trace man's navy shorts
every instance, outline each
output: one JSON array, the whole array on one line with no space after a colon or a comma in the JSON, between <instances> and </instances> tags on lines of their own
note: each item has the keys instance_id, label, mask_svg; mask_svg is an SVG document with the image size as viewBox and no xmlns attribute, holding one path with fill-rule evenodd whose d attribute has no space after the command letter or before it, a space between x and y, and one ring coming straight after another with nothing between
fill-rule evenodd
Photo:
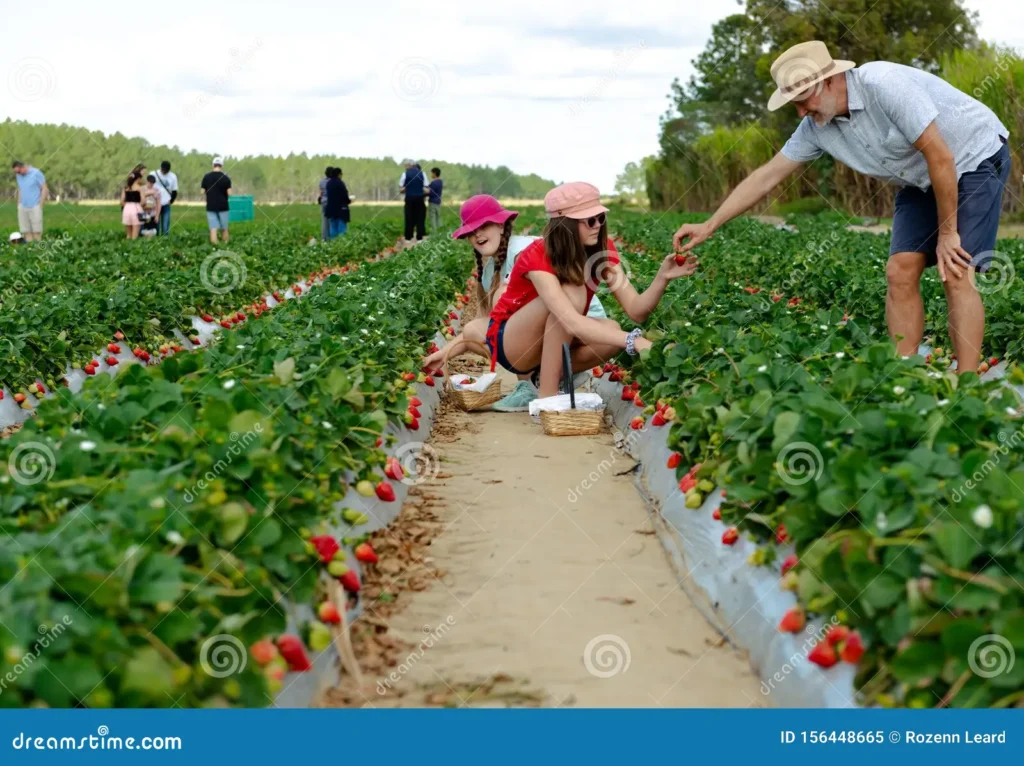
<instances>
[{"instance_id":1,"label":"man's navy shorts","mask_svg":"<svg viewBox=\"0 0 1024 766\"><path fill-rule=\"evenodd\" d=\"M983 272L991 264L999 224L1003 192L1010 172L1011 160L1008 145L1004 142L1000 150L984 161L975 171L963 174L958 183L957 227L963 249L972 256L976 270ZM924 191L916 187L905 187L896 194L891 239L890 255L903 252L922 252L926 254L927 265L932 266L937 263L938 221L937 206L933 188Z\"/></svg>"}]
</instances>

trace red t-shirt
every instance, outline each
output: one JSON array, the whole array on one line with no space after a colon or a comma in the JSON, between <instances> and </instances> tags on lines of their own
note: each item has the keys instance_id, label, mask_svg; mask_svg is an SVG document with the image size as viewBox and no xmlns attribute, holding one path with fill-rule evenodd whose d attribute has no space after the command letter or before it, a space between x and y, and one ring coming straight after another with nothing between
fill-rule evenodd
<instances>
[{"instance_id":1,"label":"red t-shirt","mask_svg":"<svg viewBox=\"0 0 1024 766\"><path fill-rule=\"evenodd\" d=\"M538 293L533 283L527 276L531 271L540 271L555 274L545 248L543 239L538 239L525 248L517 257L506 288L499 301L492 310L487 335L488 344L492 351L491 370L495 370L497 334L501 324L522 308L538 297ZM608 243L608 262L616 266L620 261L615 245L610 239ZM586 284L587 300L585 305L589 307L594 295L591 285Z\"/></svg>"},{"instance_id":2,"label":"red t-shirt","mask_svg":"<svg viewBox=\"0 0 1024 766\"><path fill-rule=\"evenodd\" d=\"M533 271L539 271L555 274L545 248L544 239L538 239L525 248L518 256L513 267L506 290L490 314L490 319L499 324L509 318L520 309L539 296L533 282L526 276ZM614 265L621 262L613 241L608 240L609 262ZM587 307L593 298L594 292L588 283L587 288Z\"/></svg>"}]
</instances>

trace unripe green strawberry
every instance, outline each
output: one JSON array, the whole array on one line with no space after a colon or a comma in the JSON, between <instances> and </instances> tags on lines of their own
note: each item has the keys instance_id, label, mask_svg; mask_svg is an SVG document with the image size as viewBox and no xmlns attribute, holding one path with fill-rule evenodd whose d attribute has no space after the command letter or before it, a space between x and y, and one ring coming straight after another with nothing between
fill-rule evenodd
<instances>
[{"instance_id":1,"label":"unripe green strawberry","mask_svg":"<svg viewBox=\"0 0 1024 766\"><path fill-rule=\"evenodd\" d=\"M332 636L329 628L318 620L310 624L308 645L311 650L318 653L326 650L332 644Z\"/></svg>"},{"instance_id":2,"label":"unripe green strawberry","mask_svg":"<svg viewBox=\"0 0 1024 766\"><path fill-rule=\"evenodd\" d=\"M340 561L331 561L328 565L328 573L334 577L339 578L346 574L349 570L346 564Z\"/></svg>"},{"instance_id":3,"label":"unripe green strawberry","mask_svg":"<svg viewBox=\"0 0 1024 766\"><path fill-rule=\"evenodd\" d=\"M697 487L701 492L706 493L712 492L715 488L715 484L709 480L703 479L698 482Z\"/></svg>"},{"instance_id":4,"label":"unripe green strawberry","mask_svg":"<svg viewBox=\"0 0 1024 766\"><path fill-rule=\"evenodd\" d=\"M703 503L704 498L700 491L696 489L692 489L686 493L686 499L685 504L688 509L699 509Z\"/></svg>"},{"instance_id":5,"label":"unripe green strawberry","mask_svg":"<svg viewBox=\"0 0 1024 766\"><path fill-rule=\"evenodd\" d=\"M355 490L361 495L367 497L372 497L375 493L374 486L369 480L361 480L356 485Z\"/></svg>"},{"instance_id":6,"label":"unripe green strawberry","mask_svg":"<svg viewBox=\"0 0 1024 766\"><path fill-rule=\"evenodd\" d=\"M362 524L366 523L368 519L366 515L351 508L346 508L342 510L342 518L348 523L354 525Z\"/></svg>"}]
</instances>

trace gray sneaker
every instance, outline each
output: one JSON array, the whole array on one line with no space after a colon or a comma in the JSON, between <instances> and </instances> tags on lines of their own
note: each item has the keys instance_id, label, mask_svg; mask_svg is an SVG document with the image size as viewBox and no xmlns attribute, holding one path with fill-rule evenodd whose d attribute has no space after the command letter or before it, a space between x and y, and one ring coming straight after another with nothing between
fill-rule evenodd
<instances>
[{"instance_id":1,"label":"gray sneaker","mask_svg":"<svg viewBox=\"0 0 1024 766\"><path fill-rule=\"evenodd\" d=\"M538 397L536 389L527 381L519 381L513 391L494 404L492 410L499 412L513 413L516 412L525 412L529 411L529 404Z\"/></svg>"}]
</instances>

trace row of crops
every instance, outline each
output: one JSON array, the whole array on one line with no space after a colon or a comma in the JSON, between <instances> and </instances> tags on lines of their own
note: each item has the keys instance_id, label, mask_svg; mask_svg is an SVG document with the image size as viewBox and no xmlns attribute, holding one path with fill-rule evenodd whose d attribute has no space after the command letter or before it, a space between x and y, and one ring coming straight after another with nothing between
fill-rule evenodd
<instances>
[{"instance_id":1,"label":"row of crops","mask_svg":"<svg viewBox=\"0 0 1024 766\"><path fill-rule=\"evenodd\" d=\"M216 293L195 278L210 249L198 241L124 243L107 238L75 240L49 266L56 283L29 285L7 297L34 311L14 333L14 371L4 368L5 381L17 385L33 374L58 374L64 363L82 363L120 332L126 345L153 351L149 365L125 365L88 378L79 394L57 386L20 430L0 442L0 668L1 706L142 706L267 705L286 681L286 672L305 670L332 639L328 627L340 621L337 587L358 598L358 562L376 559L360 531L367 514L339 506L343 498L368 495L388 504L400 469L385 457L391 431L409 424L419 402L406 387L471 265L464 249L442 240L380 260L367 258L395 242L395 231L385 227L357 229L327 246L308 247L300 228L256 232L231 244L247 274L228 291ZM303 296L229 325L214 343L189 353L158 354L171 326L195 311L221 317L312 274L324 281ZM208 642L214 635L244 648L249 660L222 674ZM13 322L7 301L0 315ZM40 255L33 247L18 258Z\"/></svg>"},{"instance_id":2,"label":"row of crops","mask_svg":"<svg viewBox=\"0 0 1024 766\"><path fill-rule=\"evenodd\" d=\"M843 659L857 663L856 684L864 704L967 707L1020 705L1024 699L1024 664L1013 658L1024 650L1024 437L1019 395L1002 381L949 372L942 288L931 275L923 285L934 354L900 358L885 334L884 306L886 239L804 221L795 233L740 219L700 248L700 275L674 282L646 328L656 347L622 376L637 386L652 426L668 420L667 437L686 507L699 511L709 493L721 493L722 545L746 536L762 544L747 563L776 571L780 588L794 590L798 604L777 628L798 633L812 617L837 626L808 659L826 668ZM987 285L987 355L1020 360L1023 286L1014 269L1024 266L1024 249L1018 242L1000 242L1000 279ZM685 217L624 215L615 220L636 285L645 286L657 272L661 253L671 250L671 234ZM605 303L626 328L631 323L611 300ZM1021 372L1014 364L1009 378L1020 384Z\"/></svg>"}]
</instances>

